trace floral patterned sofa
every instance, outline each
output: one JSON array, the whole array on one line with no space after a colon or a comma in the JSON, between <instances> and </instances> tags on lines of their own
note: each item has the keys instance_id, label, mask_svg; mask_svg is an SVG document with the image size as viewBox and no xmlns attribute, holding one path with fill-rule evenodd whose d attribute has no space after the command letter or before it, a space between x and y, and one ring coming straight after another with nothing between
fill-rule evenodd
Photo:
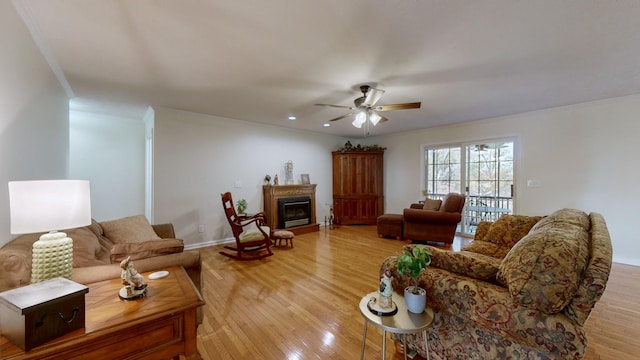
<instances>
[{"instance_id":1,"label":"floral patterned sofa","mask_svg":"<svg viewBox=\"0 0 640 360\"><path fill-rule=\"evenodd\" d=\"M545 217L504 215L494 223L484 222L479 224L473 241L459 252L447 251L431 246L432 263L420 276L418 284L426 289L428 294L427 303L435 311L435 319L427 333L430 359L581 359L585 354L587 343L584 325L592 309L604 291L610 271L612 258L611 242L604 218L598 213L587 214L576 209L563 209ZM379 273L389 269L393 273L392 286L399 294L409 283L409 277L398 274L395 255L384 260ZM422 334L407 336L407 346L426 358L426 351Z\"/></svg>"}]
</instances>

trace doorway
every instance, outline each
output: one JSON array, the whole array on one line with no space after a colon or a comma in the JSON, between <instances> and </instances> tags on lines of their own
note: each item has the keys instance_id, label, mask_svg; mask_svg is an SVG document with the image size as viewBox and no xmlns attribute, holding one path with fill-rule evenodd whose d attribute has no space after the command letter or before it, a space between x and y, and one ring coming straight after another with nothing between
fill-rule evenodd
<instances>
[{"instance_id":1,"label":"doorway","mask_svg":"<svg viewBox=\"0 0 640 360\"><path fill-rule=\"evenodd\" d=\"M495 221L503 214L513 212L515 199L514 184L514 173L515 163L513 139L500 139L495 140L443 146L424 146L425 181L423 193L426 197L434 199L443 199L446 194L450 192L464 193L467 198L461 222L458 226L458 233L469 236L473 236L478 223L482 221Z\"/></svg>"}]
</instances>

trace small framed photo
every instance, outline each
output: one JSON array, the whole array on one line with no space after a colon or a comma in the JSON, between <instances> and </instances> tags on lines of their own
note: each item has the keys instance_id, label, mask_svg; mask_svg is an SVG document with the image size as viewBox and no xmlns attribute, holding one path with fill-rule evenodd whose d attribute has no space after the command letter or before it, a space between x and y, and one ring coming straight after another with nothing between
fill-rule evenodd
<instances>
[{"instance_id":1,"label":"small framed photo","mask_svg":"<svg viewBox=\"0 0 640 360\"><path fill-rule=\"evenodd\" d=\"M310 181L309 174L301 174L301 183L304 184L310 184Z\"/></svg>"}]
</instances>

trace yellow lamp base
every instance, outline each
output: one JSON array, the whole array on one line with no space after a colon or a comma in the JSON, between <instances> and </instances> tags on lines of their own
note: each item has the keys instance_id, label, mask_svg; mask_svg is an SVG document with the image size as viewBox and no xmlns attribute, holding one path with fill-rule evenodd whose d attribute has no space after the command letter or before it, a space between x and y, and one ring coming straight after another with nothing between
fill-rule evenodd
<instances>
[{"instance_id":1,"label":"yellow lamp base","mask_svg":"<svg viewBox=\"0 0 640 360\"><path fill-rule=\"evenodd\" d=\"M32 250L32 260L31 283L37 283L51 278L62 277L71 279L73 264L73 241L64 232L51 232L42 235L33 245Z\"/></svg>"}]
</instances>

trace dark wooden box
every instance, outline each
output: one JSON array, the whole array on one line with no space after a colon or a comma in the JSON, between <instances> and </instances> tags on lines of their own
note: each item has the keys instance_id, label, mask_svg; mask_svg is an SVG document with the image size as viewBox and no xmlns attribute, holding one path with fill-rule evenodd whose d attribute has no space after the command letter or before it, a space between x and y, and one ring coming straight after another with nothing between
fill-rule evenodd
<instances>
[{"instance_id":1,"label":"dark wooden box","mask_svg":"<svg viewBox=\"0 0 640 360\"><path fill-rule=\"evenodd\" d=\"M85 295L88 291L88 287L64 278L56 278L10 290L0 293L0 323L2 335L24 350L29 350L45 342L77 329L83 328L85 324Z\"/></svg>"}]
</instances>

